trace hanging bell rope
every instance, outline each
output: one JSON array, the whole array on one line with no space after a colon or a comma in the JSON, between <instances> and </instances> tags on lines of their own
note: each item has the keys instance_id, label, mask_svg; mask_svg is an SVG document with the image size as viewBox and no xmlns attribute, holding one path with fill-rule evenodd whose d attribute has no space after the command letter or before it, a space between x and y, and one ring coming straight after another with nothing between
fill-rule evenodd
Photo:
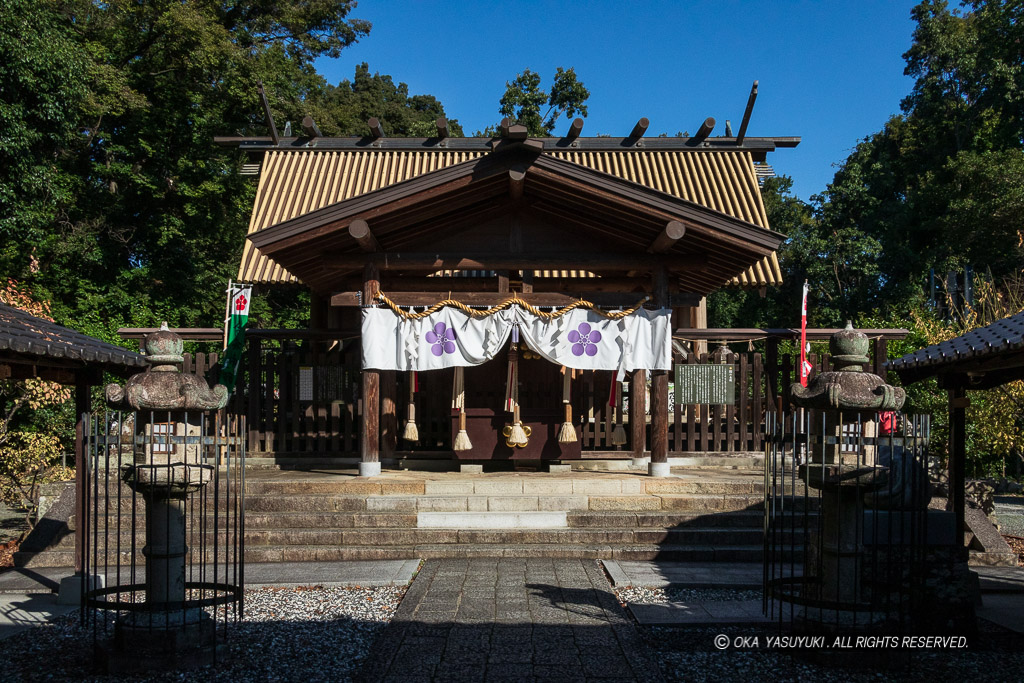
<instances>
[{"instance_id":1,"label":"hanging bell rope","mask_svg":"<svg viewBox=\"0 0 1024 683\"><path fill-rule=\"evenodd\" d=\"M468 451L472 449L472 445L466 427L465 395L464 382L464 368L460 367L456 367L454 372L453 395L453 408L459 410L459 429L453 443L453 450L458 451Z\"/></svg>"},{"instance_id":2,"label":"hanging bell rope","mask_svg":"<svg viewBox=\"0 0 1024 683\"><path fill-rule=\"evenodd\" d=\"M512 424L504 427L503 434L506 438L506 445L515 448L526 447L532 428L523 426L521 421L518 388L518 379L517 332L517 328L513 328L513 342L510 346L505 406L507 412L511 412L513 416Z\"/></svg>"},{"instance_id":3,"label":"hanging bell rope","mask_svg":"<svg viewBox=\"0 0 1024 683\"><path fill-rule=\"evenodd\" d=\"M613 413L613 418L615 425L612 432L611 439L612 445L619 446L625 445L627 441L627 436L622 421L623 420L622 409L623 404L621 387L617 373L613 373L610 393L609 404Z\"/></svg>"},{"instance_id":4,"label":"hanging bell rope","mask_svg":"<svg viewBox=\"0 0 1024 683\"><path fill-rule=\"evenodd\" d=\"M573 371L567 367L563 366L561 370L563 382L562 393L562 401L564 405L565 413L565 420L562 424L558 436L558 442L564 444L577 442L577 434L572 422L571 387L571 383Z\"/></svg>"},{"instance_id":5,"label":"hanging bell rope","mask_svg":"<svg viewBox=\"0 0 1024 683\"><path fill-rule=\"evenodd\" d=\"M415 372L409 374L409 392L407 414L407 419L403 431L402 438L411 443L417 443L419 440L419 436L415 413L415 395L417 379Z\"/></svg>"},{"instance_id":6,"label":"hanging bell rope","mask_svg":"<svg viewBox=\"0 0 1024 683\"><path fill-rule=\"evenodd\" d=\"M473 317L479 318L493 315L514 305L518 305L534 315L548 320L558 318L577 308L586 308L607 319L616 320L624 318L640 309L651 297L646 296L636 304L628 309L612 311L605 311L589 301L578 300L562 308L546 312L539 309L522 299L515 293L508 299L486 310L478 310L456 300L448 298L433 305L418 313L404 310L392 301L382 292L377 292L375 300L385 305L398 315L407 320L414 320L424 318L445 307L454 307Z\"/></svg>"}]
</instances>

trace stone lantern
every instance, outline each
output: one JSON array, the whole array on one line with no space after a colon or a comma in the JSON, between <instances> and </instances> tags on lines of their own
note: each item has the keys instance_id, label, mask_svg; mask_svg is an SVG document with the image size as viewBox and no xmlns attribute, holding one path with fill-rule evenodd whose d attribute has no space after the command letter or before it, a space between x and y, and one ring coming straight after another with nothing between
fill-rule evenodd
<instances>
[{"instance_id":1,"label":"stone lantern","mask_svg":"<svg viewBox=\"0 0 1024 683\"><path fill-rule=\"evenodd\" d=\"M826 620L830 626L847 627L856 622L864 625L880 615L856 614L865 603L863 573L865 496L889 485L889 463L879 461L877 416L879 412L901 410L906 396L903 389L889 385L876 375L864 371L862 366L869 361L867 336L848 325L832 336L829 343L834 370L818 373L807 388L795 383L790 388L791 401L795 406L816 411L809 421L808 458L800 465L799 476L809 487L820 491L820 533L812 536L806 555L804 577L817 579L806 584L804 598L813 603L834 605ZM807 609L805 619L813 623L815 610Z\"/></svg>"},{"instance_id":2,"label":"stone lantern","mask_svg":"<svg viewBox=\"0 0 1024 683\"><path fill-rule=\"evenodd\" d=\"M125 613L117 619L113 646L107 654L108 669L121 671L187 666L192 659L197 666L213 655L214 621L202 608L186 606L186 562L188 533L204 533L203 529L186 529L186 504L189 496L201 491L215 476L215 466L203 461L204 441L209 414L226 406L229 396L228 389L220 384L211 389L204 379L181 372L183 341L163 324L159 330L147 336L144 345L150 368L130 378L124 387L112 383L106 387L106 398L110 408L135 411L132 463L122 466L121 477L144 500L146 520L145 569L145 599L141 609Z\"/></svg>"}]
</instances>

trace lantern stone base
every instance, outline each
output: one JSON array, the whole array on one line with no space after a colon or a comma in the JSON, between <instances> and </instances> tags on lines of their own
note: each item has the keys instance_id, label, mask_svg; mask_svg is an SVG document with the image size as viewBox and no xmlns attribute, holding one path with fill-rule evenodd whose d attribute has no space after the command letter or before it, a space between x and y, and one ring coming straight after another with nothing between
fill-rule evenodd
<instances>
[{"instance_id":1,"label":"lantern stone base","mask_svg":"<svg viewBox=\"0 0 1024 683\"><path fill-rule=\"evenodd\" d=\"M100 662L108 673L141 673L145 672L194 669L211 665L226 658L228 648L223 644L217 645L215 636L216 622L207 614L196 608L183 613L179 611L164 613L137 613L116 623L113 639L100 644L98 653ZM152 617L153 625L148 624Z\"/></svg>"}]
</instances>

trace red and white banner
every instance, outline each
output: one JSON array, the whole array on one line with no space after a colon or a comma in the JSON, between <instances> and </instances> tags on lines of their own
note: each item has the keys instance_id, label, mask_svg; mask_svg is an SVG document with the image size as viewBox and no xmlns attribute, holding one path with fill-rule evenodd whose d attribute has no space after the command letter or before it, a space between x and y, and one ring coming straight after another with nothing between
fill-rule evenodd
<instances>
[{"instance_id":1,"label":"red and white banner","mask_svg":"<svg viewBox=\"0 0 1024 683\"><path fill-rule=\"evenodd\" d=\"M807 321L807 304L809 285L805 280L802 292L801 325L800 352L799 379L802 386L807 388L808 382L808 377L812 368L807 359L808 346L806 337Z\"/></svg>"}]
</instances>

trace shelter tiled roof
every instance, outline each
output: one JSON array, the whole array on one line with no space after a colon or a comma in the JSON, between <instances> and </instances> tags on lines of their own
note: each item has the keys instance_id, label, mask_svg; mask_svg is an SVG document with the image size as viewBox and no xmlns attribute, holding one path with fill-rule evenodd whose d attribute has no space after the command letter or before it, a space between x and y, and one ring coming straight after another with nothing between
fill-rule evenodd
<instances>
[{"instance_id":1,"label":"shelter tiled roof","mask_svg":"<svg viewBox=\"0 0 1024 683\"><path fill-rule=\"evenodd\" d=\"M326 206L460 163L484 156L486 152L471 150L437 150L421 151L399 150L272 150L266 152L248 232L250 234ZM596 151L548 150L544 154L602 172L703 206L767 229L768 223L750 151L689 151L667 150L629 151ZM244 282L269 284L297 282L296 278L247 240L237 278ZM773 253L731 281L732 285L750 287L780 284L781 274L777 256Z\"/></svg>"},{"instance_id":2,"label":"shelter tiled roof","mask_svg":"<svg viewBox=\"0 0 1024 683\"><path fill-rule=\"evenodd\" d=\"M139 354L89 336L47 320L36 317L20 309L0 303L0 361L16 355L27 360L37 358L41 364L47 361L71 361L73 365L94 365L108 369L143 368L147 366L147 359Z\"/></svg>"},{"instance_id":3,"label":"shelter tiled roof","mask_svg":"<svg viewBox=\"0 0 1024 683\"><path fill-rule=\"evenodd\" d=\"M933 375L967 370L994 361L998 358L1024 350L1024 311L938 344L932 345L888 362L889 369L897 371L905 380L915 381Z\"/></svg>"}]
</instances>

